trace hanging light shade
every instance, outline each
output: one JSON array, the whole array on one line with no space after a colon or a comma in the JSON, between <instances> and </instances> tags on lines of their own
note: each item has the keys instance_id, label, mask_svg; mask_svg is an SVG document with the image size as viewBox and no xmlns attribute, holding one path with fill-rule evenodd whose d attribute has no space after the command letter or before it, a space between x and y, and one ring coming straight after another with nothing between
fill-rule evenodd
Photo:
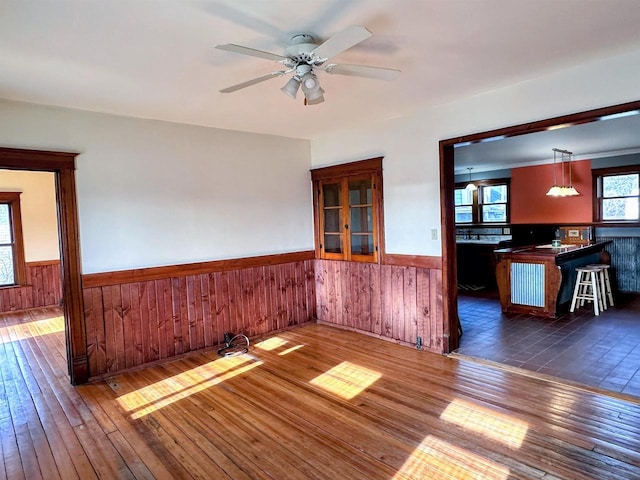
<instances>
[{"instance_id":1,"label":"hanging light shade","mask_svg":"<svg viewBox=\"0 0 640 480\"><path fill-rule=\"evenodd\" d=\"M281 88L281 91L294 99L295 99L298 90L300 86L300 80L294 76Z\"/></svg>"},{"instance_id":2,"label":"hanging light shade","mask_svg":"<svg viewBox=\"0 0 640 480\"><path fill-rule=\"evenodd\" d=\"M477 190L477 186L472 182L471 177L471 170L474 168L472 167L467 167L467 168L469 172L469 183L466 185L465 190L469 191L473 191Z\"/></svg>"},{"instance_id":3,"label":"hanging light shade","mask_svg":"<svg viewBox=\"0 0 640 480\"><path fill-rule=\"evenodd\" d=\"M553 184L547 192L546 195L549 196L561 196L561 190L559 186L557 185L556 168L556 155L557 149L554 148L553 151L554 158L553 159Z\"/></svg>"},{"instance_id":4,"label":"hanging light shade","mask_svg":"<svg viewBox=\"0 0 640 480\"><path fill-rule=\"evenodd\" d=\"M325 100L323 97L324 91L321 87L317 78L310 70L301 78L301 88L305 96L306 101L307 105L311 105L320 103Z\"/></svg>"}]
</instances>

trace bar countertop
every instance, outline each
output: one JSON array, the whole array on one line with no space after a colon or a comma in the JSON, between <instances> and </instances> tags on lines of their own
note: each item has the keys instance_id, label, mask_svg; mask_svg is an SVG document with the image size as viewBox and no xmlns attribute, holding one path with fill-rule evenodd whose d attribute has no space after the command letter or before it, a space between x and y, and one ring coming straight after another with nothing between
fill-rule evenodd
<instances>
[{"instance_id":1,"label":"bar countertop","mask_svg":"<svg viewBox=\"0 0 640 480\"><path fill-rule=\"evenodd\" d=\"M594 252L602 250L605 245L611 243L611 241L603 241L599 242L595 242L585 245L580 245L564 244L559 247L552 247L552 244L536 245L499 249L494 250L495 254L503 256L522 258L523 257L534 258L555 258L556 263L558 263Z\"/></svg>"}]
</instances>

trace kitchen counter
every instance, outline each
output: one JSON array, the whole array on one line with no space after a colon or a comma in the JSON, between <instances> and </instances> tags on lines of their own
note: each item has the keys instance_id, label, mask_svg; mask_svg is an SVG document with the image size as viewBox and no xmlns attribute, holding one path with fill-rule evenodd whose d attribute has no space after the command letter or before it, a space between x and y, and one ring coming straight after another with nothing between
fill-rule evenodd
<instances>
[{"instance_id":1,"label":"kitchen counter","mask_svg":"<svg viewBox=\"0 0 640 480\"><path fill-rule=\"evenodd\" d=\"M570 301L576 277L575 268L593 263L600 263L600 256L605 247L610 241L593 243L586 245L563 245L559 248L548 245L536 245L524 247L508 248L495 250L496 260L496 276L502 309L506 313L525 313L550 317L555 317Z\"/></svg>"}]
</instances>

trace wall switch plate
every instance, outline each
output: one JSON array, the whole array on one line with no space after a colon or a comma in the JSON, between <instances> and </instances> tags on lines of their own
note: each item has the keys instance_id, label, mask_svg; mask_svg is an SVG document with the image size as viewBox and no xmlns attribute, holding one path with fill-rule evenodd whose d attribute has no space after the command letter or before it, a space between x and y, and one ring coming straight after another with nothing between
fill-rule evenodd
<instances>
[{"instance_id":1,"label":"wall switch plate","mask_svg":"<svg viewBox=\"0 0 640 480\"><path fill-rule=\"evenodd\" d=\"M433 228L432 230L431 228L431 239L434 240L438 240L438 230L437 228Z\"/></svg>"}]
</instances>

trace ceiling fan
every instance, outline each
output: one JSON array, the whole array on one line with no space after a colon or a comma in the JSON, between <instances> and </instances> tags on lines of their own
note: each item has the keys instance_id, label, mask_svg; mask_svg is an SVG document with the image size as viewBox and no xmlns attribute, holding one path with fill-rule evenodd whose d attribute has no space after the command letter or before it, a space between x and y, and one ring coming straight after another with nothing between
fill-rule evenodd
<instances>
[{"instance_id":1,"label":"ceiling fan","mask_svg":"<svg viewBox=\"0 0 640 480\"><path fill-rule=\"evenodd\" d=\"M291 79L280 90L295 99L298 90L302 89L305 99L305 105L321 104L324 100L324 92L314 71L320 70L330 74L335 74L385 80L393 80L399 75L400 70L386 68L358 65L327 63L330 59L372 36L372 32L361 26L351 26L331 37L321 44L317 44L313 36L305 33L297 34L290 38L290 44L284 51L283 55L276 54L234 44L224 44L215 46L219 49L274 61L282 64L285 69L276 71L220 90L221 93L230 93L262 82L277 77L295 72Z\"/></svg>"}]
</instances>

